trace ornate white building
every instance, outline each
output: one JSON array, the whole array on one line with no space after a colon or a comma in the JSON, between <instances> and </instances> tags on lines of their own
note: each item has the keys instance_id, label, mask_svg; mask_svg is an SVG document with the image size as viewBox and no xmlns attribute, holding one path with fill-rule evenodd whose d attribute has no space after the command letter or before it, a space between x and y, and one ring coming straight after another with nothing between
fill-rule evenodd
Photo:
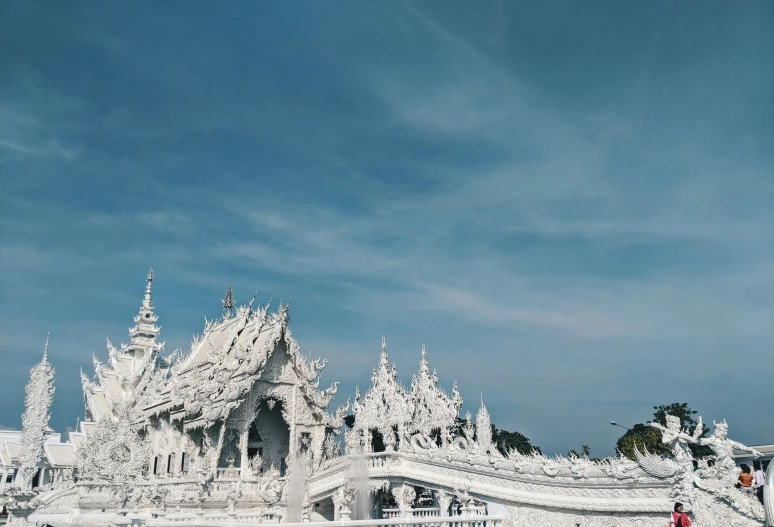
<instances>
[{"instance_id":1,"label":"ornate white building","mask_svg":"<svg viewBox=\"0 0 774 527\"><path fill-rule=\"evenodd\" d=\"M237 524L359 521L358 525L456 525L469 522L473 527L622 525L663 527L676 499L684 503L698 525L763 526L765 510L754 497L734 488L733 448L744 447L727 439L727 425L720 422L708 440L680 430L679 420L670 417L661 432L675 455L662 459L641 451L635 462L621 457L598 461L511 452L503 456L492 442L490 416L482 400L475 421L458 419L463 400L455 384L450 394L443 390L422 346L418 370L408 389L400 383L395 365L390 363L385 338L369 389L333 412L329 407L338 385L319 390L319 375L327 362L304 357L289 328L288 305L271 314L268 306L235 306L230 286L223 301L224 315L206 323L202 335L194 338L188 353L165 355L152 299L153 274L150 270L144 298L127 345L115 347L108 341L108 363L94 359L95 376L81 375L86 404L85 418L70 447L72 466L53 485L32 490L20 481L2 495L16 522L68 526L82 526L223 527ZM48 407L45 385L32 371L37 396L27 399L27 418L20 447L42 467ZM705 443L716 451L716 463L694 472L687 443ZM351 409L352 427L343 424ZM341 431L346 451L340 452Z\"/></svg>"}]
</instances>

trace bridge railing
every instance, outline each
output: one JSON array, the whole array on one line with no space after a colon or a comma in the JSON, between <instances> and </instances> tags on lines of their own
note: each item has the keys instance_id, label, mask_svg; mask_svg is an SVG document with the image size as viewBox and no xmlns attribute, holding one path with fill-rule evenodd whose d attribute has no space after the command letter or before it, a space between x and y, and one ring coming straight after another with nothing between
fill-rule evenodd
<instances>
[{"instance_id":1,"label":"bridge railing","mask_svg":"<svg viewBox=\"0 0 774 527\"><path fill-rule=\"evenodd\" d=\"M258 515L240 514L231 517L212 514L197 518L155 518L146 522L146 527L228 527L240 524L282 525L284 527L502 527L503 518L490 516L468 517L461 516L451 517L427 517L419 518L415 517L359 520L343 520L323 522L279 523Z\"/></svg>"}]
</instances>

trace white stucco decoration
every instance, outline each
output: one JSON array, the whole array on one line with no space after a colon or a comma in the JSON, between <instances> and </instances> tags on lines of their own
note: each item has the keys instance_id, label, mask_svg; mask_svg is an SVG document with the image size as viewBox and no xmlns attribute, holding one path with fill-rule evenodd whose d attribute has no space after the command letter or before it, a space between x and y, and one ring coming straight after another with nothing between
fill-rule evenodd
<instances>
[{"instance_id":1,"label":"white stucco decoration","mask_svg":"<svg viewBox=\"0 0 774 527\"><path fill-rule=\"evenodd\" d=\"M16 483L20 490L26 491L32 489L32 482L35 475L39 470L39 465L43 455L43 447L50 417L50 408L53 400L54 390L53 382L55 371L48 359L48 351L49 339L47 335L42 360L30 370L30 378L25 391L25 408L22 419L21 449L19 455L20 465Z\"/></svg>"},{"instance_id":2,"label":"white stucco decoration","mask_svg":"<svg viewBox=\"0 0 774 527\"><path fill-rule=\"evenodd\" d=\"M726 422L717 423L714 435L701 440L701 419L694 435L681 430L678 418L667 416L667 426L656 425L673 455L664 459L639 450L635 461L619 457L598 461L513 451L502 454L492 440L491 417L482 399L474 422L469 412L463 427L456 427L462 400L455 383L450 393L443 390L437 373L430 368L424 345L408 391L400 382L395 365L390 363L385 339L367 391L331 412L329 406L338 384L319 390L320 376L327 361L305 357L290 331L289 306L281 303L276 313L255 305L255 295L249 304L237 307L230 284L223 301L223 315L208 321L187 351L164 356L152 295L153 271L148 272L143 300L127 344L116 347L109 342L107 363L94 359L95 377L82 376L87 419L79 425L83 438L77 449L79 480L47 490L6 492L1 498L13 512L13 522L65 526L108 524L148 527L249 524L287 521L289 506L302 522L352 518L353 511L416 518L462 513L468 517L488 514L492 527L625 525L663 527L675 500L681 500L700 525L763 526L764 513L760 504L734 488L732 448L747 448L728 439ZM39 462L40 431L45 429L51 402L53 370L45 359L32 371L25 412L27 468ZM693 472L689 442L711 446L717 463ZM377 501L358 504L357 500L378 498L394 500L397 508L380 510ZM352 429L343 423L350 409L354 418ZM434 506L417 507L430 494ZM491 517L494 509L506 517ZM385 451L372 452L381 443Z\"/></svg>"}]
</instances>

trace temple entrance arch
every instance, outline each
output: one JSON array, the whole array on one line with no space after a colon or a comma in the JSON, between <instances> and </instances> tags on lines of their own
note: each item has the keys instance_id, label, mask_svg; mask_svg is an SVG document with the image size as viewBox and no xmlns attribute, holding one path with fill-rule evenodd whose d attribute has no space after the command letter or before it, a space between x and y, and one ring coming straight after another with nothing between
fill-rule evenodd
<instances>
[{"instance_id":1,"label":"temple entrance arch","mask_svg":"<svg viewBox=\"0 0 774 527\"><path fill-rule=\"evenodd\" d=\"M284 402L273 399L261 399L258 405L256 417L249 430L254 431L252 436L255 441L250 441L250 435L248 435L248 448L253 447L259 454L262 461L262 471L271 470L272 467L279 471L281 476L285 475L290 443L290 427L283 417Z\"/></svg>"}]
</instances>

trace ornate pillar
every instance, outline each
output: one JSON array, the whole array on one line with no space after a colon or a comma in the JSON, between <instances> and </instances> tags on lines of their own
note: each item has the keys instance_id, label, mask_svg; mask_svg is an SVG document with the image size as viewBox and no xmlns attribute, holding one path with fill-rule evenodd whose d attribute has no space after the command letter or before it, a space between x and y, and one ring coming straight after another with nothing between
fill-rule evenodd
<instances>
[{"instance_id":1,"label":"ornate pillar","mask_svg":"<svg viewBox=\"0 0 774 527\"><path fill-rule=\"evenodd\" d=\"M445 517L450 516L449 512L449 508L451 504L452 499L452 495L442 490L437 491L437 497L439 502L440 510L440 516Z\"/></svg>"},{"instance_id":2,"label":"ornate pillar","mask_svg":"<svg viewBox=\"0 0 774 527\"><path fill-rule=\"evenodd\" d=\"M292 386L292 394L290 402L291 408L289 408L287 414L290 420L289 427L290 436L288 457L291 459L295 459L299 448L299 439L297 436L296 422L297 422L296 410L297 404L297 394L300 388L298 384Z\"/></svg>"},{"instance_id":3,"label":"ornate pillar","mask_svg":"<svg viewBox=\"0 0 774 527\"><path fill-rule=\"evenodd\" d=\"M406 517L410 516L410 511L412 510L415 497L415 492L413 487L404 483L391 488L391 491L397 503L400 510L400 517Z\"/></svg>"},{"instance_id":4,"label":"ornate pillar","mask_svg":"<svg viewBox=\"0 0 774 527\"><path fill-rule=\"evenodd\" d=\"M334 505L334 521L339 521L339 510L341 503L341 498L338 492L334 492L334 493L331 497L332 501Z\"/></svg>"},{"instance_id":5,"label":"ornate pillar","mask_svg":"<svg viewBox=\"0 0 774 527\"><path fill-rule=\"evenodd\" d=\"M238 445L240 454L240 479L245 480L250 474L248 452L248 446L249 430L251 422L247 418L240 424L239 431L239 441Z\"/></svg>"}]
</instances>

